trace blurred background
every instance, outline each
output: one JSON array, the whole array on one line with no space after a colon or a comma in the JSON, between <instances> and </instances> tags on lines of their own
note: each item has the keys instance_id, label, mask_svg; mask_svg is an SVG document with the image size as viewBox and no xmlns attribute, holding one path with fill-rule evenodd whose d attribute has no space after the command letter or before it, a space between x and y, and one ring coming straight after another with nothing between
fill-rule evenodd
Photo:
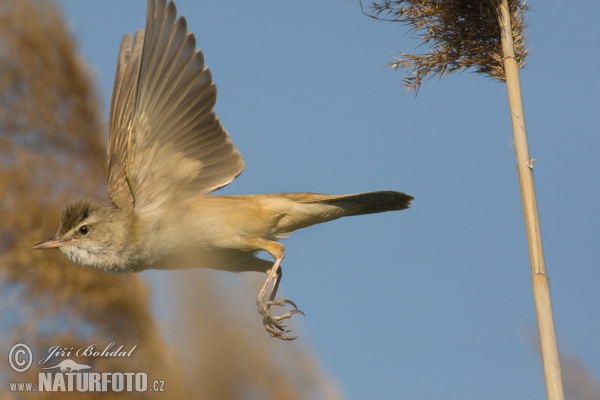
<instances>
[{"instance_id":1,"label":"blurred background","mask_svg":"<svg viewBox=\"0 0 600 400\"><path fill-rule=\"evenodd\" d=\"M290 343L269 338L253 303L264 277L255 273L234 274L212 271L147 271L139 274L109 275L71 264L59 252L31 252L31 246L55 234L64 201L81 196L106 199L106 147L108 113L117 54L123 34L145 26L146 2L107 0L101 2L10 0L0 3L0 334L4 361L12 345L21 341L31 346L37 361L52 345L77 348L94 343L137 346L132 358L76 359L96 371L145 371L151 379L164 379L167 398L238 399L336 399L340 398L467 399L545 398L527 251L505 86L468 72L426 82L416 97L401 86L403 72L387 68L399 51L425 52L401 25L375 21L361 14L359 2L177 1L177 7L195 34L220 93L216 110L246 161L245 173L218 194L238 194L306 191L336 194L388 189L404 191L416 197L411 210L349 218L295 232L286 242L282 295L295 301L307 317L295 316L289 325L300 338ZM535 175L545 251L567 398L599 399L600 353L599 184L600 157L598 79L600 35L594 24L600 17L600 4L587 0L574 9L556 1L528 2L528 45L531 51L521 75L531 155L535 160ZM6 362L0 362L0 392L3 398L23 398L23 394L9 393L9 382L37 381L38 366L18 375ZM64 393L34 393L31 398L64 398ZM77 393L76 398L95 398L97 393Z\"/></svg>"}]
</instances>

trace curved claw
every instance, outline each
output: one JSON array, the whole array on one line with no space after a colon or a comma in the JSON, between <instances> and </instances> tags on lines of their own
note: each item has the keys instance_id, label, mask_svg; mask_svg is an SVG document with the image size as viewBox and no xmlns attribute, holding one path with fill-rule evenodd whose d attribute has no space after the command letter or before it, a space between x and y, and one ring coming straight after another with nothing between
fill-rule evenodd
<instances>
[{"instance_id":1,"label":"curved claw","mask_svg":"<svg viewBox=\"0 0 600 400\"><path fill-rule=\"evenodd\" d=\"M285 329L286 327L285 325L275 324L265 324L265 329L271 333L275 335L279 335L290 332L292 331L289 329Z\"/></svg>"},{"instance_id":2,"label":"curved claw","mask_svg":"<svg viewBox=\"0 0 600 400\"><path fill-rule=\"evenodd\" d=\"M293 313L300 313L303 315L305 315L303 311L299 310L296 304L292 301L288 299L279 299L281 300L261 301L261 303L266 305L267 306L284 306L287 304L292 305L290 306L294 307ZM258 300L257 303L258 305Z\"/></svg>"},{"instance_id":3,"label":"curved claw","mask_svg":"<svg viewBox=\"0 0 600 400\"><path fill-rule=\"evenodd\" d=\"M286 336L285 334L289 332L291 332L292 331L288 329L284 329L285 327L284 325L274 324L264 324L265 328L269 333L271 337L275 337L279 338L283 340L293 340L297 338L297 336Z\"/></svg>"},{"instance_id":4,"label":"curved claw","mask_svg":"<svg viewBox=\"0 0 600 400\"><path fill-rule=\"evenodd\" d=\"M294 307L295 310L293 311L298 311L304 315L304 313L298 309L297 305L292 301L288 299L284 299L284 304L288 304Z\"/></svg>"},{"instance_id":5,"label":"curved claw","mask_svg":"<svg viewBox=\"0 0 600 400\"><path fill-rule=\"evenodd\" d=\"M287 336L280 334L276 334L270 333L271 338L272 337L279 338L279 339L289 341L297 339L297 336Z\"/></svg>"},{"instance_id":6,"label":"curved claw","mask_svg":"<svg viewBox=\"0 0 600 400\"><path fill-rule=\"evenodd\" d=\"M297 338L297 336L286 336L285 334L292 331L285 328L287 327L280 322L291 317L295 314L300 314L305 315L304 312L298 309L295 303L290 300L285 299L275 300L266 300L259 296L256 301L259 313L263 316L263 324L268 333L273 337L274 337L284 340L293 340ZM277 316L272 316L270 308L272 306L284 306L287 304L291 305L294 309Z\"/></svg>"},{"instance_id":7,"label":"curved claw","mask_svg":"<svg viewBox=\"0 0 600 400\"><path fill-rule=\"evenodd\" d=\"M293 314L297 314L298 313L304 315L306 315L300 310L292 310L290 311L278 316L271 316L271 319L277 322L282 321L282 320L291 318Z\"/></svg>"},{"instance_id":8,"label":"curved claw","mask_svg":"<svg viewBox=\"0 0 600 400\"><path fill-rule=\"evenodd\" d=\"M302 314L300 315L305 316L305 314L302 310L296 309L291 311L288 313L293 314Z\"/></svg>"}]
</instances>

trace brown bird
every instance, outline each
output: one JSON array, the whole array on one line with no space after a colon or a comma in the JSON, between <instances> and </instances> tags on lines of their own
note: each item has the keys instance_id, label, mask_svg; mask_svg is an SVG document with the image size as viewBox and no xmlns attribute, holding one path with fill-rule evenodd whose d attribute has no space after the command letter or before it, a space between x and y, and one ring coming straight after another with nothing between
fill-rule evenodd
<instances>
[{"instance_id":1,"label":"brown bird","mask_svg":"<svg viewBox=\"0 0 600 400\"><path fill-rule=\"evenodd\" d=\"M133 272L152 269L210 268L235 272L258 271L269 274L256 300L266 330L273 336L288 340L293 339L281 321L301 312L291 300L274 300L281 278L281 263L284 257L284 246L276 241L301 228L347 216L407 209L414 197L400 192L386 191L344 195L296 193L234 196L206 196L235 179L244 169L244 161L212 109L216 101L216 88L192 33L187 31L185 17L176 18L176 8L173 2L149 0L145 32L138 29L133 39L126 33L120 49L111 105L108 150L108 191L112 205L92 200L78 200L67 203L62 211L59 228L54 238L35 245L33 249L57 248L75 263L109 272ZM271 306L293 305L293 310L278 316L271 315ZM264 250L273 257L275 263L256 257L256 253Z\"/></svg>"}]
</instances>

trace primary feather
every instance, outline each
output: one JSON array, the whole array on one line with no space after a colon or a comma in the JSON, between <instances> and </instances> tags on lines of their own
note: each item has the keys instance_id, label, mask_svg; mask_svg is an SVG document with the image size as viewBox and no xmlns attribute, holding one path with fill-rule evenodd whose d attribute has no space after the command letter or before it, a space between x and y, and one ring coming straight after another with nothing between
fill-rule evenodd
<instances>
[{"instance_id":1,"label":"primary feather","mask_svg":"<svg viewBox=\"0 0 600 400\"><path fill-rule=\"evenodd\" d=\"M117 207L126 207L133 203L136 209L140 206L161 206L169 192L178 189L192 190L199 195L211 192L228 184L243 171L244 162L213 110L216 99L216 89L209 70L205 65L202 52L196 49L195 35L187 31L185 18L176 19L176 6L171 2L149 0L145 32L138 31L133 40L126 34L121 47L114 86L109 137L109 195Z\"/></svg>"}]
</instances>

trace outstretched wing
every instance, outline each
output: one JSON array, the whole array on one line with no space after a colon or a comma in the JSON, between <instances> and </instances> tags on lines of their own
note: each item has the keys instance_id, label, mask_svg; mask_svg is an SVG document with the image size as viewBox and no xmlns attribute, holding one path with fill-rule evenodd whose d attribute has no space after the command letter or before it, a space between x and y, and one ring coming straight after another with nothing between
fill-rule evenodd
<instances>
[{"instance_id":1,"label":"outstretched wing","mask_svg":"<svg viewBox=\"0 0 600 400\"><path fill-rule=\"evenodd\" d=\"M202 53L196 49L195 35L187 32L186 22L183 16L176 21L176 7L172 2L149 0L145 33L137 32L133 41L126 35L120 52L112 104L109 140L109 191L111 199L118 207L125 207L133 201L135 208L162 203L186 189L198 194L208 193L226 185L243 171L244 162L213 110L216 99L216 89L209 70L205 65Z\"/></svg>"},{"instance_id":2,"label":"outstretched wing","mask_svg":"<svg viewBox=\"0 0 600 400\"><path fill-rule=\"evenodd\" d=\"M108 149L108 190L111 201L119 208L126 208L133 206L133 196L127 178L126 170L127 156L127 148L130 132L130 127L133 116L141 56L144 37L143 31L138 30L132 43L131 35L126 34L123 39L119 53L110 113Z\"/></svg>"}]
</instances>

